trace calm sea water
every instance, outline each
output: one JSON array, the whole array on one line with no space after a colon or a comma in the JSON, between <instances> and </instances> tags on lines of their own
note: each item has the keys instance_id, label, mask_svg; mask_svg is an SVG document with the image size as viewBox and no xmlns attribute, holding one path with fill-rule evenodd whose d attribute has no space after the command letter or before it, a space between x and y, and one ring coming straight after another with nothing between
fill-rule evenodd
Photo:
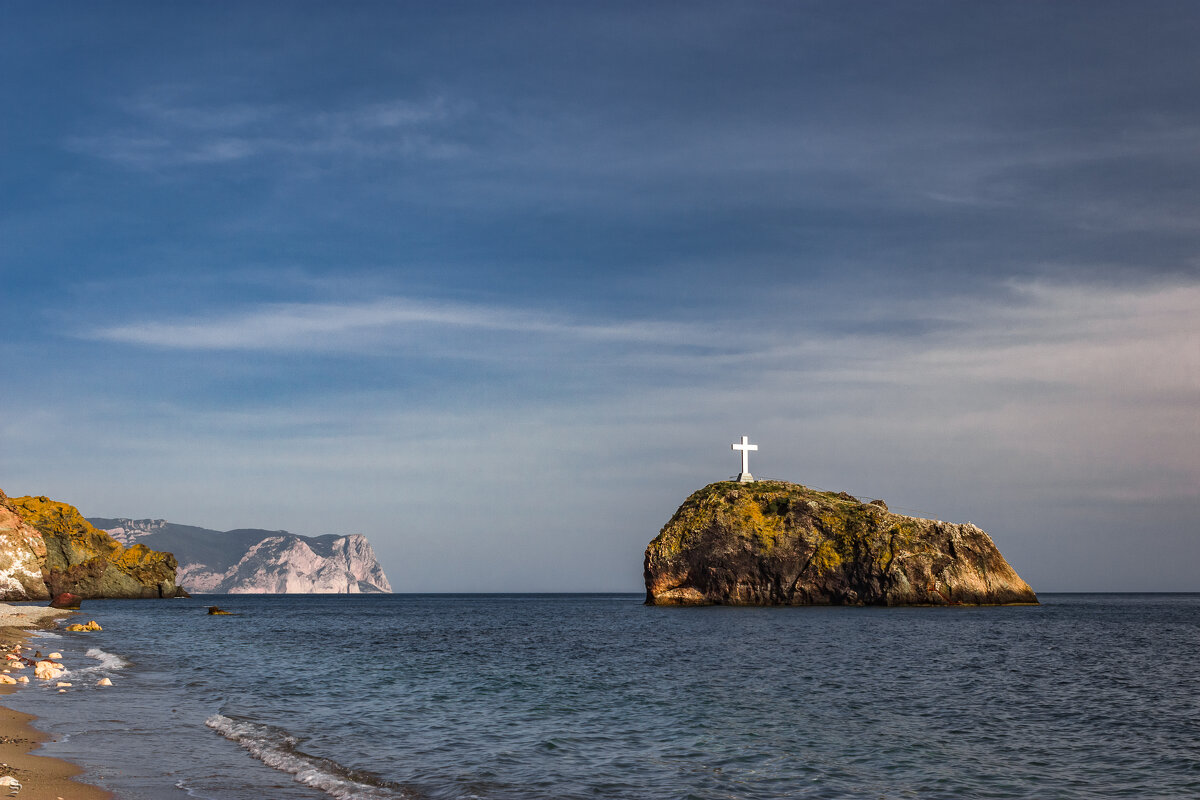
<instances>
[{"instance_id":1,"label":"calm sea water","mask_svg":"<svg viewBox=\"0 0 1200 800\"><path fill-rule=\"evenodd\" d=\"M88 778L127 798L403 798L509 800L744 798L1190 798L1200 797L1200 595L1045 595L1042 607L930 609L820 608L647 608L638 596L391 596L215 597L168 601L88 601L82 618L99 620L104 632L37 638L37 648L61 650L74 668L68 694L34 686L5 699L63 738L43 751L83 764ZM241 615L210 618L203 609L214 602ZM102 675L113 678L112 689L92 686Z\"/></svg>"}]
</instances>

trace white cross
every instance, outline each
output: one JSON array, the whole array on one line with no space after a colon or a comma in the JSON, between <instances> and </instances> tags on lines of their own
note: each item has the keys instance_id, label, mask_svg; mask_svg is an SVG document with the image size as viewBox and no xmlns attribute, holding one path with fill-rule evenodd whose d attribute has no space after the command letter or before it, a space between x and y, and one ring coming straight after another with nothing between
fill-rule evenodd
<instances>
[{"instance_id":1,"label":"white cross","mask_svg":"<svg viewBox=\"0 0 1200 800\"><path fill-rule=\"evenodd\" d=\"M742 435L740 444L736 443L731 445L731 449L737 451L741 451L741 457L742 461L740 473L737 480L744 482L751 482L754 480L748 469L748 451L758 451L758 445L753 445L748 443L748 436Z\"/></svg>"}]
</instances>

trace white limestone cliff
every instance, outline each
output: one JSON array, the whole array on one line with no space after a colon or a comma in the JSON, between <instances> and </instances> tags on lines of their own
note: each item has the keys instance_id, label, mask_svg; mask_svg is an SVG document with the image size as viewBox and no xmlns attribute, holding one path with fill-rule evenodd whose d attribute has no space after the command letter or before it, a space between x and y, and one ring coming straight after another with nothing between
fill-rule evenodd
<instances>
[{"instance_id":1,"label":"white limestone cliff","mask_svg":"<svg viewBox=\"0 0 1200 800\"><path fill-rule=\"evenodd\" d=\"M116 538L127 543L138 542L174 553L179 562L178 583L192 593L391 593L391 586L367 538L361 535L307 537L287 532L250 529L221 532L155 520L122 519L94 519Z\"/></svg>"}]
</instances>

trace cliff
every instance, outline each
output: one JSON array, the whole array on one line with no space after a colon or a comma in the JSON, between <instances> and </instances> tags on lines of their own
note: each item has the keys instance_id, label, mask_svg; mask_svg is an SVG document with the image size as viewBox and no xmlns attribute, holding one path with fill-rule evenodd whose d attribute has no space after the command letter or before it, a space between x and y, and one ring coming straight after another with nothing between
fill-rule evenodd
<instances>
[{"instance_id":1,"label":"cliff","mask_svg":"<svg viewBox=\"0 0 1200 800\"><path fill-rule=\"evenodd\" d=\"M43 599L66 591L84 597L140 598L145 597L173 597L177 594L175 558L169 553L157 552L142 545L127 548L87 522L73 506L43 497L5 498L0 516L0 528L8 525L0 558L0 571L7 571L25 592L22 598L11 580L6 599ZM42 583L39 589L28 576L35 560L38 565L38 575ZM18 518L25 527L15 528L8 512ZM5 559L14 565L7 570L2 566Z\"/></svg>"},{"instance_id":2,"label":"cliff","mask_svg":"<svg viewBox=\"0 0 1200 800\"><path fill-rule=\"evenodd\" d=\"M23 519L4 493L0 490L0 600L30 600L49 599L50 595L44 579L42 569L46 559L47 549L42 534Z\"/></svg>"},{"instance_id":3,"label":"cliff","mask_svg":"<svg viewBox=\"0 0 1200 800\"><path fill-rule=\"evenodd\" d=\"M158 520L118 518L96 518L91 521L126 543L143 543L159 549L169 549L179 560L179 583L192 592L211 593L391 593L391 586L368 540L362 535L307 537L283 531L241 529L223 532Z\"/></svg>"},{"instance_id":4,"label":"cliff","mask_svg":"<svg viewBox=\"0 0 1200 800\"><path fill-rule=\"evenodd\" d=\"M977 527L891 514L881 500L867 505L844 493L832 494L777 480L750 483L718 482L691 494L645 551L644 570L648 605L728 604L749 605L931 605L1038 603L1036 595L1005 560L988 535Z\"/></svg>"}]
</instances>

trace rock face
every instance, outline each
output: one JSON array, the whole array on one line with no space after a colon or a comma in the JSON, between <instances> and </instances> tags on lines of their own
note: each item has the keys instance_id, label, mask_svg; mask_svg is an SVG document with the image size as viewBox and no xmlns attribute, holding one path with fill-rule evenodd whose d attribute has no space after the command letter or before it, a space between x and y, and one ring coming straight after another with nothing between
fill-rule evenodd
<instances>
[{"instance_id":1,"label":"rock face","mask_svg":"<svg viewBox=\"0 0 1200 800\"><path fill-rule=\"evenodd\" d=\"M52 597L41 572L48 552L42 535L38 530L23 519L4 493L0 490L0 600L43 600Z\"/></svg>"},{"instance_id":2,"label":"rock face","mask_svg":"<svg viewBox=\"0 0 1200 800\"><path fill-rule=\"evenodd\" d=\"M648 605L734 604L741 605L934 605L1038 603L1036 595L1004 559L989 536L977 526L914 518L890 513L882 502L864 504L845 493L820 492L786 482L764 481L752 483L721 482L709 485L689 497L646 549L644 569Z\"/></svg>"},{"instance_id":3,"label":"rock face","mask_svg":"<svg viewBox=\"0 0 1200 800\"><path fill-rule=\"evenodd\" d=\"M158 552L140 544L127 548L102 531L95 528L72 506L43 497L14 498L7 500L8 505L23 520L38 531L44 543L45 552L40 569L44 593L38 597L47 597L68 592L86 598L129 598L172 597L176 595L176 560L170 552Z\"/></svg>"},{"instance_id":4,"label":"rock face","mask_svg":"<svg viewBox=\"0 0 1200 800\"><path fill-rule=\"evenodd\" d=\"M91 521L127 543L141 543L173 552L179 560L179 583L195 593L391 593L391 586L368 540L362 535L306 537L284 531L245 529L222 532L156 520L144 520L96 518Z\"/></svg>"}]
</instances>

